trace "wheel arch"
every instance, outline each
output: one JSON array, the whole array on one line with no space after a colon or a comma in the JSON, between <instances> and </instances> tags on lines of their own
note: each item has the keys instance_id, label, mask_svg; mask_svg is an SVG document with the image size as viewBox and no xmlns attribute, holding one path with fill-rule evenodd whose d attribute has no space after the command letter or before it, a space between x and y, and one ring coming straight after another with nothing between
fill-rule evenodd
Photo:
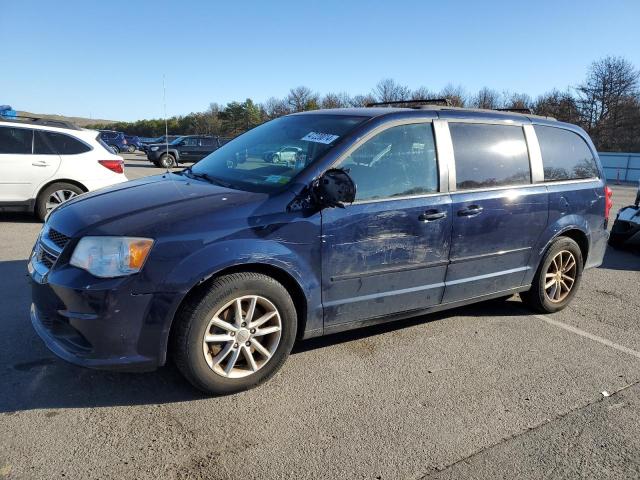
<instances>
[{"instance_id":1,"label":"wheel arch","mask_svg":"<svg viewBox=\"0 0 640 480\"><path fill-rule=\"evenodd\" d=\"M175 319L185 303L196 296L202 295L213 282L217 278L231 273L248 272L261 273L275 279L285 287L291 296L293 302L296 309L297 319L297 339L303 338L307 323L307 300L302 287L292 274L281 268L272 264L260 263L246 263L244 264L238 264L225 267L213 273L196 284L184 295L174 312L170 327L165 339L165 347L163 353L167 354L167 348L174 333L176 323Z\"/></svg>"},{"instance_id":2,"label":"wheel arch","mask_svg":"<svg viewBox=\"0 0 640 480\"><path fill-rule=\"evenodd\" d=\"M35 210L37 205L37 201L44 190L50 186L57 183L66 183L74 185L83 190L83 194L89 191L89 190L86 186L79 181L65 178L57 178L49 180L43 184L39 187L37 192L34 196L33 209Z\"/></svg>"}]
</instances>

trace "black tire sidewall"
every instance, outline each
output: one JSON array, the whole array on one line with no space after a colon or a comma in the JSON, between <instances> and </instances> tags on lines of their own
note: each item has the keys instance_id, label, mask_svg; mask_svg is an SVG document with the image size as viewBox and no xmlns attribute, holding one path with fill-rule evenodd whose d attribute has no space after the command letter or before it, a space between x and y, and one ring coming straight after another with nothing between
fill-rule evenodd
<instances>
[{"instance_id":1,"label":"black tire sidewall","mask_svg":"<svg viewBox=\"0 0 640 480\"><path fill-rule=\"evenodd\" d=\"M536 273L536 277L530 294L535 297L531 298L538 309L546 313L553 313L563 309L570 303L580 287L583 270L583 264L582 253L578 244L570 238L566 237L560 237L553 242L546 252ZM551 302L546 296L544 287L545 283L545 275L554 257L563 250L571 252L574 256L576 260L576 276L575 281L569 293L565 299L557 303Z\"/></svg>"},{"instance_id":2,"label":"black tire sidewall","mask_svg":"<svg viewBox=\"0 0 640 480\"><path fill-rule=\"evenodd\" d=\"M190 318L181 320L189 323L182 348L187 350L182 353L187 378L198 388L207 392L221 395L239 392L260 384L272 377L285 362L294 344L297 331L297 319L296 310L292 300L284 287L267 275L248 273L250 274L234 274L218 279L207 294L203 296ZM259 295L265 297L275 305L280 314L282 325L280 342L276 351L267 364L255 373L243 378L231 379L223 377L212 371L205 359L202 350L202 339L211 318L225 303L244 295Z\"/></svg>"},{"instance_id":3,"label":"black tire sidewall","mask_svg":"<svg viewBox=\"0 0 640 480\"><path fill-rule=\"evenodd\" d=\"M46 203L49 196L54 192L60 190L69 190L74 192L79 195L85 192L84 190L76 185L68 183L61 182L57 183L53 183L40 192L36 200L35 211L36 215L43 221L46 216L47 212L46 207Z\"/></svg>"}]
</instances>

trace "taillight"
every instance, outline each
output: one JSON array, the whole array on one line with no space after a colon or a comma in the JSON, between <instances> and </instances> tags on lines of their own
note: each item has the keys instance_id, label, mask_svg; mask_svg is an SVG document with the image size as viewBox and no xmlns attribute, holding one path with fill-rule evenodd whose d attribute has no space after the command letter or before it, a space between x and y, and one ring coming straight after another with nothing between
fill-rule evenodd
<instances>
[{"instance_id":1,"label":"taillight","mask_svg":"<svg viewBox=\"0 0 640 480\"><path fill-rule=\"evenodd\" d=\"M123 141L123 144L127 145L128 143L128 142L125 138Z\"/></svg>"},{"instance_id":2,"label":"taillight","mask_svg":"<svg viewBox=\"0 0 640 480\"><path fill-rule=\"evenodd\" d=\"M108 169L116 173L120 174L124 173L124 161L122 160L99 160L98 162L103 166Z\"/></svg>"},{"instance_id":3,"label":"taillight","mask_svg":"<svg viewBox=\"0 0 640 480\"><path fill-rule=\"evenodd\" d=\"M605 220L608 220L611 208L612 208L613 204L612 195L613 197L613 192L611 188L607 186L606 185L604 190L605 196Z\"/></svg>"}]
</instances>

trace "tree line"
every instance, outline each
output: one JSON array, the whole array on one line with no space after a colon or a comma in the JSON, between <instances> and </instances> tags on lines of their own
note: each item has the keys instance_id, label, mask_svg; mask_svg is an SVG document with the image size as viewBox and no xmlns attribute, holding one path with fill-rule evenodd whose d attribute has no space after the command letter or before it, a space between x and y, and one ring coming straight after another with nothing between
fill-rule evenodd
<instances>
[{"instance_id":1,"label":"tree line","mask_svg":"<svg viewBox=\"0 0 640 480\"><path fill-rule=\"evenodd\" d=\"M367 94L350 95L346 93L329 93L321 95L304 86L292 88L285 98L270 98L262 103L257 103L249 98L242 102L230 102L224 106L212 102L205 111L168 118L168 129L170 134L207 134L234 137L262 123L286 114L323 108L361 107L373 102L390 102L402 100L444 98L451 106L490 109L528 109L534 114L554 117L559 120L579 125L587 131L600 151L640 151L640 98L639 81L640 73L630 61L620 57L608 56L592 63L582 83L564 90L554 89L534 98L525 93L499 91L486 87L471 95L462 87L451 84L437 92L424 87L412 89L389 78L382 80ZM164 119L151 119L132 122L121 122L92 125L88 128L106 128L146 137L160 136L166 132Z\"/></svg>"}]
</instances>

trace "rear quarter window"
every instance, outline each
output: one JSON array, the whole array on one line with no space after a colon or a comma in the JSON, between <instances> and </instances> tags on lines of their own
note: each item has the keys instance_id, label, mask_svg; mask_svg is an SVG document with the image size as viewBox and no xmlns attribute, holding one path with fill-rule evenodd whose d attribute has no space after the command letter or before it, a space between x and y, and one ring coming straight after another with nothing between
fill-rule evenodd
<instances>
[{"instance_id":1,"label":"rear quarter window","mask_svg":"<svg viewBox=\"0 0 640 480\"><path fill-rule=\"evenodd\" d=\"M71 155L84 153L91 150L89 146L73 137L62 133L45 131L36 131L34 141L34 154L48 154Z\"/></svg>"},{"instance_id":2,"label":"rear quarter window","mask_svg":"<svg viewBox=\"0 0 640 480\"><path fill-rule=\"evenodd\" d=\"M541 151L544 169L544 181L557 181L581 179L597 178L599 174L594 156L584 139L575 132L559 128L536 125L534 127Z\"/></svg>"},{"instance_id":3,"label":"rear quarter window","mask_svg":"<svg viewBox=\"0 0 640 480\"><path fill-rule=\"evenodd\" d=\"M0 154L32 154L33 130L31 129L8 127L0 126Z\"/></svg>"},{"instance_id":4,"label":"rear quarter window","mask_svg":"<svg viewBox=\"0 0 640 480\"><path fill-rule=\"evenodd\" d=\"M523 129L519 126L466 123L451 122L449 126L453 144L456 172L456 184L457 190L461 190L527 184L531 183L531 175L528 151Z\"/></svg>"}]
</instances>

